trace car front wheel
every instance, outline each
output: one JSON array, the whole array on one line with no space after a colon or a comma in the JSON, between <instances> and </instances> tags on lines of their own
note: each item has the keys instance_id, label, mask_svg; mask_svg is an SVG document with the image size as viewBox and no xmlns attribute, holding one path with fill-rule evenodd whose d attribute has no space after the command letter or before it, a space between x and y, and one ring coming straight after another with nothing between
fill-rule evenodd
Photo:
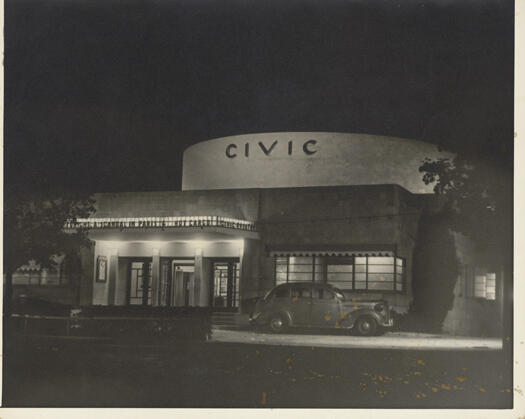
<instances>
[{"instance_id":1,"label":"car front wheel","mask_svg":"<svg viewBox=\"0 0 525 419\"><path fill-rule=\"evenodd\" d=\"M280 314L274 314L276 315L272 315L269 321L269 327L271 331L278 333L282 332L287 329L288 325L288 323L284 316Z\"/></svg>"},{"instance_id":2,"label":"car front wheel","mask_svg":"<svg viewBox=\"0 0 525 419\"><path fill-rule=\"evenodd\" d=\"M358 318L355 325L357 333L362 336L372 336L376 334L377 330L377 323L375 319L370 316L363 316Z\"/></svg>"}]
</instances>

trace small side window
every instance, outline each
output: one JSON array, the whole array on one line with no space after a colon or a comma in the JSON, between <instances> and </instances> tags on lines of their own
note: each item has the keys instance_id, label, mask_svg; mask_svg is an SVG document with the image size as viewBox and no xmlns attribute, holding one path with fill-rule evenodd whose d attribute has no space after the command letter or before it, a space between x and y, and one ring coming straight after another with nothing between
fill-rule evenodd
<instances>
[{"instance_id":1,"label":"small side window","mask_svg":"<svg viewBox=\"0 0 525 419\"><path fill-rule=\"evenodd\" d=\"M273 297L278 298L288 298L290 294L289 291L290 291L288 287L281 287L274 290Z\"/></svg>"},{"instance_id":2,"label":"small side window","mask_svg":"<svg viewBox=\"0 0 525 419\"><path fill-rule=\"evenodd\" d=\"M308 286L296 286L291 289L291 296L294 298L300 298L298 299L305 298L310 298L311 294L311 288Z\"/></svg>"},{"instance_id":3,"label":"small side window","mask_svg":"<svg viewBox=\"0 0 525 419\"><path fill-rule=\"evenodd\" d=\"M335 298L335 295L330 291L326 289L322 288L314 288L313 291L313 297L314 299L325 300L330 300Z\"/></svg>"}]
</instances>

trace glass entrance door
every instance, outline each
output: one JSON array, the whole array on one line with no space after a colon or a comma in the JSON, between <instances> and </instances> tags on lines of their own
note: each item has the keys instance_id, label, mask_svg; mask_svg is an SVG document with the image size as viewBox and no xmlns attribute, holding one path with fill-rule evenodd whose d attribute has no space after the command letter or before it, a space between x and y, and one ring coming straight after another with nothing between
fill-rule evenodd
<instances>
[{"instance_id":1,"label":"glass entrance door","mask_svg":"<svg viewBox=\"0 0 525 419\"><path fill-rule=\"evenodd\" d=\"M141 262L137 261L132 261L130 264L130 273L128 283L128 304L133 305L151 305L151 263L148 261Z\"/></svg>"},{"instance_id":2,"label":"glass entrance door","mask_svg":"<svg viewBox=\"0 0 525 419\"><path fill-rule=\"evenodd\" d=\"M174 260L172 263L172 272L171 301L173 306L191 306L195 305L194 284L194 280L195 270L194 261Z\"/></svg>"},{"instance_id":3,"label":"glass entrance door","mask_svg":"<svg viewBox=\"0 0 525 419\"><path fill-rule=\"evenodd\" d=\"M213 262L213 307L222 308L238 308L239 304L239 262L235 260L230 261L220 261Z\"/></svg>"}]
</instances>

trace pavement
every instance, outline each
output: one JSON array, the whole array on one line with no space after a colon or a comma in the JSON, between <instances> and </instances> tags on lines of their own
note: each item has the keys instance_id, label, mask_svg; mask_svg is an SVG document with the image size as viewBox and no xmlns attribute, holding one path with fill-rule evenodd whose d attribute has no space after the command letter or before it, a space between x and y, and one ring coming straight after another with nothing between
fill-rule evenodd
<instances>
[{"instance_id":1,"label":"pavement","mask_svg":"<svg viewBox=\"0 0 525 419\"><path fill-rule=\"evenodd\" d=\"M318 347L335 348L362 348L385 349L428 350L501 350L503 346L502 338L490 338L457 336L401 332L388 332L381 336L368 337L327 334L307 334L303 333L291 334L277 334L257 332L249 330L234 330L217 327L213 327L210 342L237 343L280 346Z\"/></svg>"}]
</instances>

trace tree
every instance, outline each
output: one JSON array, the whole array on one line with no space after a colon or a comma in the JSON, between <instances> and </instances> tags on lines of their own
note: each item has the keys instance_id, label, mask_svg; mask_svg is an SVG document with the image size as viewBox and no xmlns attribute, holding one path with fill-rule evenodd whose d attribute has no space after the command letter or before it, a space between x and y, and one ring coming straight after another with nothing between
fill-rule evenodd
<instances>
[{"instance_id":1,"label":"tree","mask_svg":"<svg viewBox=\"0 0 525 419\"><path fill-rule=\"evenodd\" d=\"M3 264L5 277L4 300L4 313L10 313L12 294L12 276L17 269L31 260L35 261L43 267L50 267L54 265L53 256L63 253L78 251L81 245L88 245L87 232L84 228L65 232L64 227L67 220L88 217L94 210L94 201L87 195L64 193L51 196L44 196L35 194L30 197L22 197L13 194L6 197L4 204L4 257Z\"/></svg>"},{"instance_id":2,"label":"tree","mask_svg":"<svg viewBox=\"0 0 525 419\"><path fill-rule=\"evenodd\" d=\"M427 125L425 138L437 144L441 149L454 153L455 157L447 159L425 160L419 169L426 184L434 183L434 191L444 203L443 212L447 217L450 229L470 237L488 262L499 265L509 263L508 255L512 256L513 176L513 83L489 84L478 82L474 88L457 95L455 101L443 112L435 115ZM506 69L512 69L512 63L507 62ZM512 81L512 71L508 75Z\"/></svg>"},{"instance_id":3,"label":"tree","mask_svg":"<svg viewBox=\"0 0 525 419\"><path fill-rule=\"evenodd\" d=\"M425 184L434 184L434 190L443 204L441 212L449 229L461 233L471 239L478 253L480 264L501 274L500 279L504 282L503 305L504 309L502 334L506 336L512 335L513 249L513 142L512 82L503 85L495 84L488 88L486 84L476 85L476 89L472 89L463 101L459 100L446 111L436 117L428 126L428 137L441 148L455 154L453 158L433 160L428 159L423 162L420 168ZM478 103L478 107L474 109L467 103Z\"/></svg>"},{"instance_id":4,"label":"tree","mask_svg":"<svg viewBox=\"0 0 525 419\"><path fill-rule=\"evenodd\" d=\"M442 213L448 218L448 227L452 230L463 234L472 239L477 249L488 264L500 266L508 262L508 255L512 253L512 178L507 171L497 166L485 163L479 159L458 154L452 159L426 160L419 169L424 173L423 179L426 184L434 183L434 190L436 194L441 196L444 202Z\"/></svg>"}]
</instances>

